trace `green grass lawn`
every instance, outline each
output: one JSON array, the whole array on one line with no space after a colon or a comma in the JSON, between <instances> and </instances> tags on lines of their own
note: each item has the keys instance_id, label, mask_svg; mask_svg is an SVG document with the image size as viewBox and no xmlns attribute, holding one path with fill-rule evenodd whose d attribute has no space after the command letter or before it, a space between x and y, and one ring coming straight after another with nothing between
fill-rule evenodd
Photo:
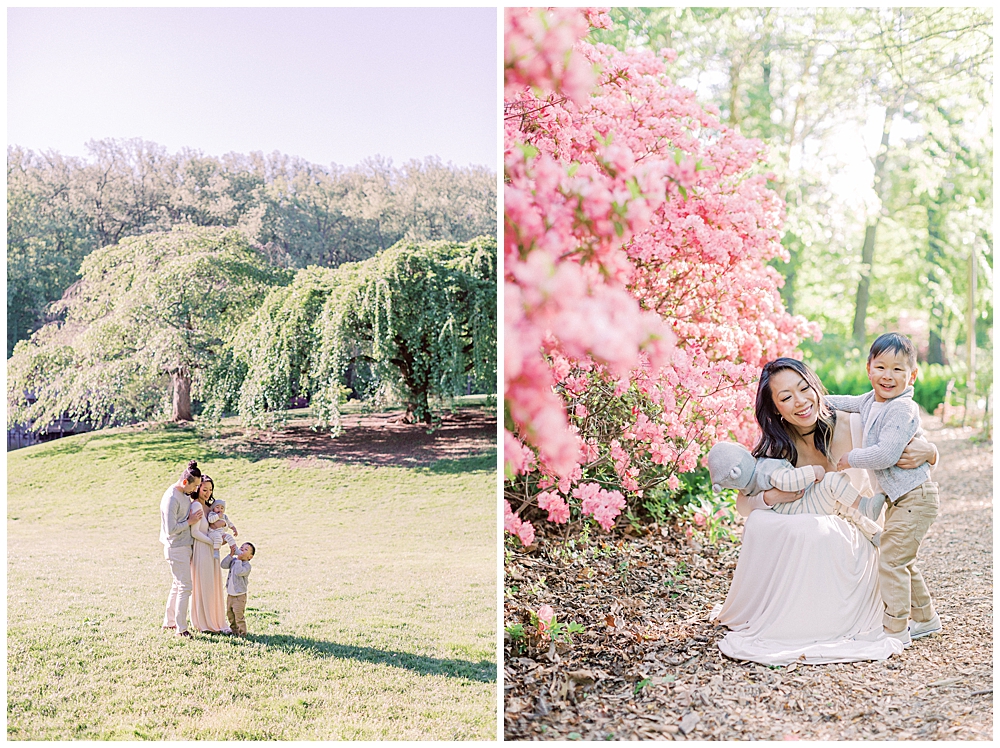
<instances>
[{"instance_id":1,"label":"green grass lawn","mask_svg":"<svg viewBox=\"0 0 1000 748\"><path fill-rule=\"evenodd\" d=\"M190 429L162 427L93 432L8 453L7 687L9 739L209 739L221 740L434 739L495 739L497 721L496 616L496 453L440 462L425 468L369 467L325 461L254 460L218 453L211 440ZM160 630L170 576L158 538L160 497L192 457L212 476L243 541L257 545L249 587L247 640L202 635L187 641Z\"/></svg>"}]
</instances>

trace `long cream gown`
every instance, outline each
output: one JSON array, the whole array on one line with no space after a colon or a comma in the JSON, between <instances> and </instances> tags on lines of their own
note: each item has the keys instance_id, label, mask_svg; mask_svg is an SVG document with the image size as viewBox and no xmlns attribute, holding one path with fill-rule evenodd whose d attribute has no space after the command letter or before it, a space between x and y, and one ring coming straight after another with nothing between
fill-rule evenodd
<instances>
[{"instance_id":1,"label":"long cream gown","mask_svg":"<svg viewBox=\"0 0 1000 748\"><path fill-rule=\"evenodd\" d=\"M214 558L212 542L208 535L207 510L203 510L202 517L196 524L191 526L191 532L194 540L191 566L192 574L191 619L192 626L195 630L218 632L228 627L225 612L224 588L220 563Z\"/></svg>"},{"instance_id":2,"label":"long cream gown","mask_svg":"<svg viewBox=\"0 0 1000 748\"><path fill-rule=\"evenodd\" d=\"M719 622L731 630L719 643L720 650L729 657L773 666L801 662L813 664L867 660L882 660L903 651L901 643L882 634L882 605L878 581L878 552L851 523L833 515L785 515L754 509L746 519L739 559L728 595L722 607L713 612ZM868 487L864 471L847 470L853 485L864 493ZM860 418L854 414L851 425L853 442L860 445Z\"/></svg>"}]
</instances>

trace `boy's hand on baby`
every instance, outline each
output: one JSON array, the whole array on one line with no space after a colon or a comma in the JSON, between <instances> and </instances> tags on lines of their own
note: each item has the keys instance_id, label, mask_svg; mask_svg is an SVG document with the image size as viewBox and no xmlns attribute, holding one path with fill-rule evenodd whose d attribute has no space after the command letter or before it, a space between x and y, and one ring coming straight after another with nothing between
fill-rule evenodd
<instances>
[{"instance_id":1,"label":"boy's hand on baby","mask_svg":"<svg viewBox=\"0 0 1000 748\"><path fill-rule=\"evenodd\" d=\"M816 465L812 466L815 474L815 481L820 483L823 479L826 471L823 467Z\"/></svg>"}]
</instances>

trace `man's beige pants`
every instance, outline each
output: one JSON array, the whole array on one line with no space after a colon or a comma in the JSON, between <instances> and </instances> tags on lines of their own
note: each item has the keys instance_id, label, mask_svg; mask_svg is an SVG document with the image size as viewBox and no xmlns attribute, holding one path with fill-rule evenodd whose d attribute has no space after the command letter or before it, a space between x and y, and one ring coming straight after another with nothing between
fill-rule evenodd
<instances>
[{"instance_id":1,"label":"man's beige pants","mask_svg":"<svg viewBox=\"0 0 1000 748\"><path fill-rule=\"evenodd\" d=\"M188 617L189 603L192 593L192 579L191 568L192 546L186 545L173 547L164 545L164 554L170 569L172 581L165 609L163 624L164 628L175 628L178 634L188 631Z\"/></svg>"},{"instance_id":2,"label":"man's beige pants","mask_svg":"<svg viewBox=\"0 0 1000 748\"><path fill-rule=\"evenodd\" d=\"M247 634L247 629L244 616L247 600L247 592L239 595L227 595L227 617L230 623L230 627L235 634L242 636Z\"/></svg>"},{"instance_id":3,"label":"man's beige pants","mask_svg":"<svg viewBox=\"0 0 1000 748\"><path fill-rule=\"evenodd\" d=\"M930 620L935 613L931 597L921 574L915 564L918 548L928 529L937 516L939 507L938 485L933 482L927 482L905 494L888 506L881 541L879 576L882 599L885 605L882 624L890 633L906 630L908 618L921 622Z\"/></svg>"}]
</instances>

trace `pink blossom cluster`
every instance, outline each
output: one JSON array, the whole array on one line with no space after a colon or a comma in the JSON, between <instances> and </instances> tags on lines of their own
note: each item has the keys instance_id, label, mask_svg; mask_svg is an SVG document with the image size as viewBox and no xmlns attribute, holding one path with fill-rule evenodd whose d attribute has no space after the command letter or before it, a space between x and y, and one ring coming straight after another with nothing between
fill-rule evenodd
<instances>
[{"instance_id":1,"label":"pink blossom cluster","mask_svg":"<svg viewBox=\"0 0 1000 748\"><path fill-rule=\"evenodd\" d=\"M580 500L581 510L585 515L592 515L601 527L608 531L613 525L615 520L626 505L624 497L619 491L608 491L602 488L597 483L589 482L578 485L573 491L573 497Z\"/></svg>"},{"instance_id":2,"label":"pink blossom cluster","mask_svg":"<svg viewBox=\"0 0 1000 748\"><path fill-rule=\"evenodd\" d=\"M763 145L731 131L666 74L674 50L626 52L582 40L590 25L608 23L600 12L565 9L507 9L506 15L504 296L505 300L504 387L509 429L504 431L505 469L509 484L557 523L568 522L572 505L608 530L627 504L626 496L638 498L655 485L679 488L678 474L696 469L705 446L725 437L749 443L756 435L752 414L755 377L765 361L792 353L803 336L819 334L815 326L785 312L778 291L782 279L766 261L785 255L779 241L784 206L759 173ZM581 60L597 84L584 90ZM521 524L507 529L518 536L527 521L511 514Z\"/></svg>"},{"instance_id":3,"label":"pink blossom cluster","mask_svg":"<svg viewBox=\"0 0 1000 748\"><path fill-rule=\"evenodd\" d=\"M533 525L529 522L523 520L513 512L509 502L504 500L504 527L505 531L518 537L523 546L529 546L534 541L535 533Z\"/></svg>"},{"instance_id":4,"label":"pink blossom cluster","mask_svg":"<svg viewBox=\"0 0 1000 748\"><path fill-rule=\"evenodd\" d=\"M555 611L549 604L543 604L536 613L538 633L544 637L549 636L549 631L555 618Z\"/></svg>"},{"instance_id":5,"label":"pink blossom cluster","mask_svg":"<svg viewBox=\"0 0 1000 748\"><path fill-rule=\"evenodd\" d=\"M583 55L573 53L573 46L576 40L587 34L591 25L609 29L611 22L605 8L552 8L527 12L508 9L505 13L505 97L519 93L523 88L531 88L542 96L555 92L579 102L585 101L595 81L593 67Z\"/></svg>"}]
</instances>

